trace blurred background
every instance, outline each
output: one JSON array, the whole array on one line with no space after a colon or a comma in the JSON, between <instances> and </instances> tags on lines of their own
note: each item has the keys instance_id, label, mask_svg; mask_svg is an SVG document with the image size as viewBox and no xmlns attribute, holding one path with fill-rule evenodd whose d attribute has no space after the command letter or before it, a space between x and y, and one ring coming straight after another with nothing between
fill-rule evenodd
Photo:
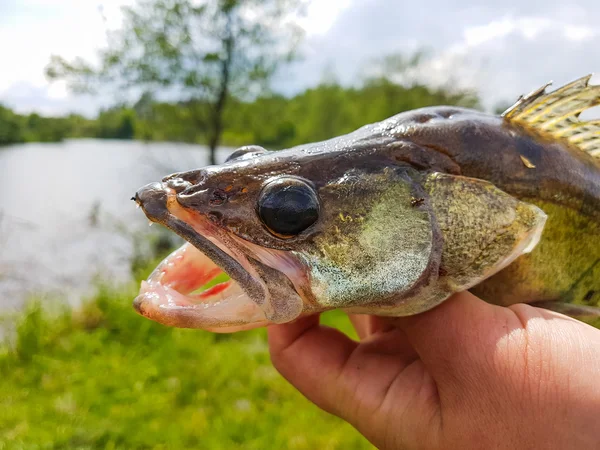
<instances>
[{"instance_id":1,"label":"blurred background","mask_svg":"<svg viewBox=\"0 0 600 450\"><path fill-rule=\"evenodd\" d=\"M172 330L138 317L130 306L138 286L160 259L181 242L174 236L149 224L128 198L141 186L171 173L222 161L238 146L256 143L272 150L329 138L410 109L431 105L454 104L499 113L520 96L554 79L556 86L592 72L600 66L600 7L597 1L583 0L554 4L537 0L480 3L472 0L422 3L391 0L92 0L1 0L0 5L0 307L0 449L95 449L256 448L325 449L370 448L351 427L315 408L279 378L270 364L264 329L222 336L194 330ZM349 324L341 314L331 313L324 320L351 334Z\"/></svg>"}]
</instances>

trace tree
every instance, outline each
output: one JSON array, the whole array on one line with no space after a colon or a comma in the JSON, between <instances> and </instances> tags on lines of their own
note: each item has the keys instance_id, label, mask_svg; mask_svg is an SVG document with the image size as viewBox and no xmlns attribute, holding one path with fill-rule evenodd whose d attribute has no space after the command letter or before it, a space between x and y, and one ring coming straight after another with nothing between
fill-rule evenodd
<instances>
[{"instance_id":1,"label":"tree","mask_svg":"<svg viewBox=\"0 0 600 450\"><path fill-rule=\"evenodd\" d=\"M20 118L9 109L0 104L0 145L5 145L23 141L22 132L22 126Z\"/></svg>"},{"instance_id":2,"label":"tree","mask_svg":"<svg viewBox=\"0 0 600 450\"><path fill-rule=\"evenodd\" d=\"M134 138L136 125L136 121L135 110L121 106L117 106L100 112L96 121L96 137L106 139L121 139L125 140Z\"/></svg>"},{"instance_id":3,"label":"tree","mask_svg":"<svg viewBox=\"0 0 600 450\"><path fill-rule=\"evenodd\" d=\"M99 53L100 64L98 68L79 58L71 62L54 55L45 72L50 79L66 79L73 92L97 91L100 86L137 91L164 91L195 106L192 111L194 125L202 131L209 146L211 163L215 164L215 151L220 141L223 128L223 115L227 101L232 96L239 98L250 98L264 91L279 64L288 62L293 58L295 47L301 35L300 29L293 22L293 16L301 11L303 0L142 0L134 6L124 8L124 19L122 28L110 34L108 47Z\"/></svg>"}]
</instances>

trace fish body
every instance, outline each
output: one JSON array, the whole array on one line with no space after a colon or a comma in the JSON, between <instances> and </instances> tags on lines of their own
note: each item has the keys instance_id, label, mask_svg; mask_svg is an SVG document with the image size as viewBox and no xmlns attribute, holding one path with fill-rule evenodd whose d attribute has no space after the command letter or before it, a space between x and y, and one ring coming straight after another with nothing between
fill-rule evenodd
<instances>
[{"instance_id":1,"label":"fish body","mask_svg":"<svg viewBox=\"0 0 600 450\"><path fill-rule=\"evenodd\" d=\"M599 86L590 86L588 76L547 94L544 87L522 98L501 117L457 107L429 107L406 112L338 138L272 153L254 145L237 150L225 164L170 175L139 190L135 197L150 220L164 224L189 242L166 259L144 283L134 305L140 314L168 325L228 332L290 321L300 316L338 308L351 312L396 316L416 314L431 309L456 292L469 289L488 302L503 305L525 302L543 305L589 321L600 318L600 182L600 123L578 121L579 112L600 103ZM195 291L223 270L231 279L204 292Z\"/></svg>"}]
</instances>

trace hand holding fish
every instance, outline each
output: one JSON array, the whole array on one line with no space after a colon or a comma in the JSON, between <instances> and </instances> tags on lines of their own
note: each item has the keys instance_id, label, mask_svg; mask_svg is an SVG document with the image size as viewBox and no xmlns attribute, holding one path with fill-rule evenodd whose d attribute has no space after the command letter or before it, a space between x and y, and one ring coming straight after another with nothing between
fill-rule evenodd
<instances>
[{"instance_id":1,"label":"hand holding fish","mask_svg":"<svg viewBox=\"0 0 600 450\"><path fill-rule=\"evenodd\" d=\"M600 326L600 120L579 120L580 113L600 104L600 85L590 85L588 75L549 93L546 85L521 98L500 117L458 107L430 107L404 112L341 137L275 152L251 145L238 149L222 164L174 174L140 188L132 198L152 222L161 223L188 241L165 259L142 284L134 305L139 314L166 325L228 333L268 326L272 360L281 373L316 405L347 420L379 448L600 448L597 420L600 415L600 331L554 311ZM357 343L335 330L319 326L318 314L335 308L357 315L350 316L362 341ZM230 279L211 285L223 271Z\"/></svg>"},{"instance_id":2,"label":"hand holding fish","mask_svg":"<svg viewBox=\"0 0 600 450\"><path fill-rule=\"evenodd\" d=\"M355 314L351 318L361 342L355 342L336 330L318 325L318 316L311 316L286 324L269 326L269 344L274 365L299 391L321 408L348 421L378 448L511 448L600 448L597 419L600 415L600 331L583 323L553 312L521 304L506 308L489 304L466 292L455 295L438 307L419 315L395 319Z\"/></svg>"}]
</instances>

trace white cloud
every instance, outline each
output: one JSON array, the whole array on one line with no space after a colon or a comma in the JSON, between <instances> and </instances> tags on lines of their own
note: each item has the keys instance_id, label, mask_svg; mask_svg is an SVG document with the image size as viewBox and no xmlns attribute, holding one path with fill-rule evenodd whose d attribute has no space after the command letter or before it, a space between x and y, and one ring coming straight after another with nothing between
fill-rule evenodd
<instances>
[{"instance_id":1,"label":"white cloud","mask_svg":"<svg viewBox=\"0 0 600 450\"><path fill-rule=\"evenodd\" d=\"M58 100L63 100L69 98L69 92L67 88L67 85L65 81L58 81L53 83L48 87L47 92L48 98Z\"/></svg>"},{"instance_id":2,"label":"white cloud","mask_svg":"<svg viewBox=\"0 0 600 450\"><path fill-rule=\"evenodd\" d=\"M464 45L467 47L475 47L490 41L504 38L513 33L519 34L527 39L535 39L542 33L550 31L557 32L562 35L568 40L577 41L589 40L599 34L594 27L584 25L566 22L563 20L551 19L543 17L527 17L517 18L508 16L499 20L495 20L486 24L466 27L463 33L464 39Z\"/></svg>"},{"instance_id":3,"label":"white cloud","mask_svg":"<svg viewBox=\"0 0 600 450\"><path fill-rule=\"evenodd\" d=\"M454 87L474 88L482 95L485 105L492 109L497 103L515 100L518 95L523 94L554 78L559 83L567 82L593 71L589 57L597 47L600 33L590 26L557 19L538 16L517 17L507 16L482 25L466 26L462 34L462 38L444 50L438 52L431 61L426 61L419 69L427 81L435 85L448 85L449 75Z\"/></svg>"},{"instance_id":4,"label":"white cloud","mask_svg":"<svg viewBox=\"0 0 600 450\"><path fill-rule=\"evenodd\" d=\"M564 34L566 38L572 41L582 41L592 39L600 34L597 29L589 26L584 26L566 25L564 28Z\"/></svg>"},{"instance_id":5,"label":"white cloud","mask_svg":"<svg viewBox=\"0 0 600 450\"><path fill-rule=\"evenodd\" d=\"M494 21L486 25L480 25L468 27L463 31L464 41L467 46L476 46L491 40L501 38L512 32L515 27L514 21L509 18L505 18L503 19Z\"/></svg>"},{"instance_id":6,"label":"white cloud","mask_svg":"<svg viewBox=\"0 0 600 450\"><path fill-rule=\"evenodd\" d=\"M305 17L301 18L298 22L304 29L308 36L325 34L331 27L340 13L351 5L351 0L334 0L320 1L316 0L311 2L308 6L307 12Z\"/></svg>"}]
</instances>

